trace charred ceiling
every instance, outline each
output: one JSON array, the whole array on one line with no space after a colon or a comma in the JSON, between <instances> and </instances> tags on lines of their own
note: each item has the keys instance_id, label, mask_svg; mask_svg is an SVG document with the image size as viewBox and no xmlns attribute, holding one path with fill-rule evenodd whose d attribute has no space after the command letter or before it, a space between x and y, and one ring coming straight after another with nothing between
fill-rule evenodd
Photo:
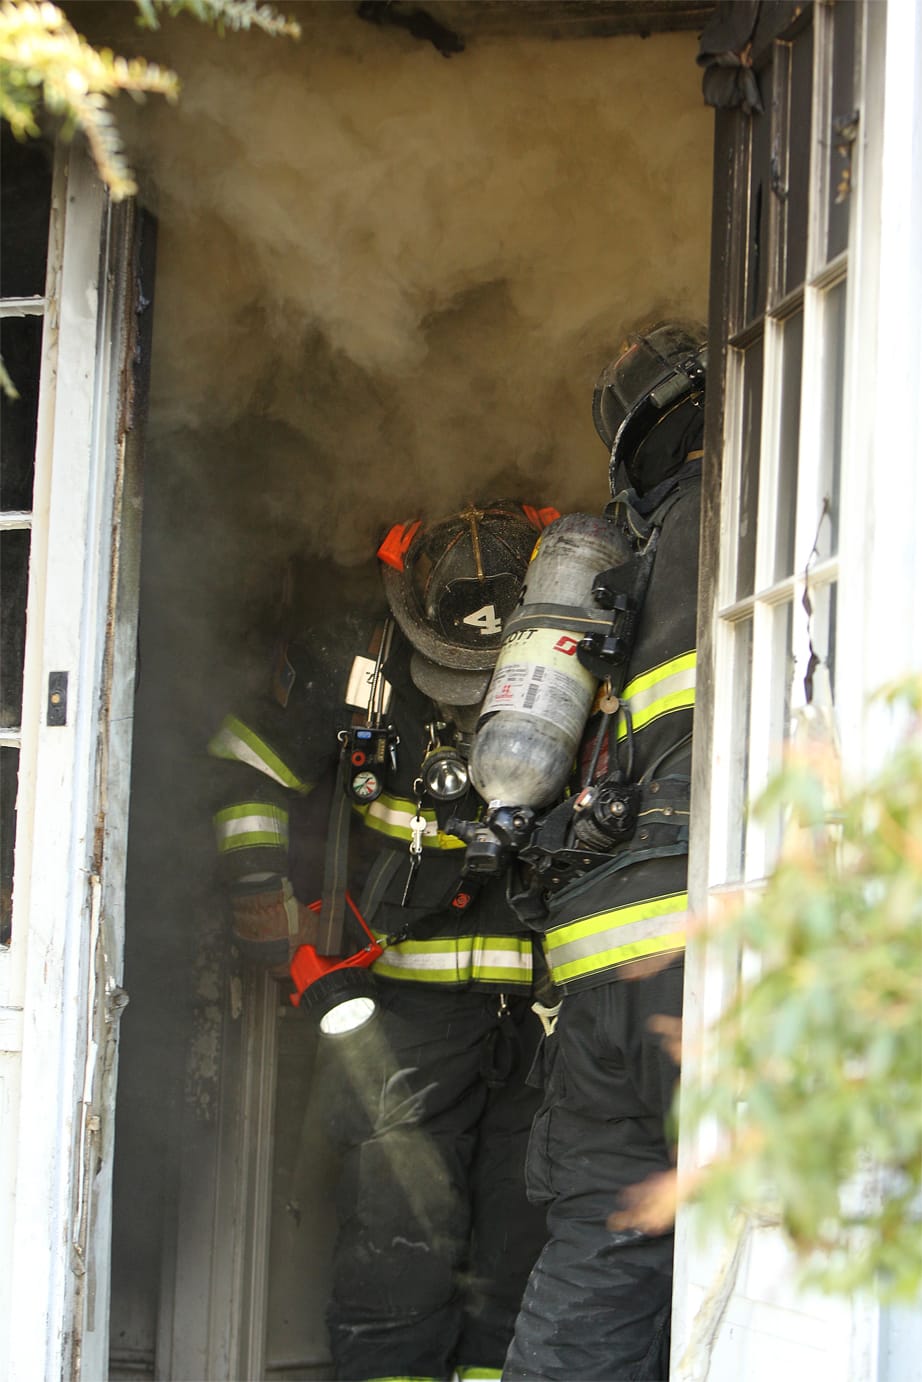
<instances>
[{"instance_id":1,"label":"charred ceiling","mask_svg":"<svg viewBox=\"0 0 922 1382\"><path fill-rule=\"evenodd\" d=\"M633 35L643 37L657 33L701 30L715 6L712 0L433 0L421 6L409 0L359 0L356 8L359 18L381 25L402 28L449 56L480 39L517 36L574 39Z\"/></svg>"}]
</instances>

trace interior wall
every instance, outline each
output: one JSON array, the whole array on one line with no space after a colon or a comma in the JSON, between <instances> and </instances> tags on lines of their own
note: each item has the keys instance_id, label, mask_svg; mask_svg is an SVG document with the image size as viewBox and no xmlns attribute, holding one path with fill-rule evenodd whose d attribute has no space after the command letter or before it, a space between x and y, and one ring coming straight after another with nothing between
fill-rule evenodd
<instances>
[{"instance_id":1,"label":"interior wall","mask_svg":"<svg viewBox=\"0 0 922 1382\"><path fill-rule=\"evenodd\" d=\"M221 1085L215 1022L224 1002L224 926L214 887L206 740L243 685L262 673L260 630L285 557L297 552L314 562L317 598L367 599L377 541L392 522L445 512L477 498L513 496L566 509L599 508L607 498L607 456L591 425L590 404L595 377L633 325L667 315L706 317L712 116L702 103L694 33L551 41L527 35L486 39L449 58L405 32L360 23L350 4L294 5L305 32L299 44L255 34L219 36L182 16L147 36L130 27L131 6L74 6L81 29L124 52L143 51L180 72L184 93L175 108L153 101L118 111L148 204L159 217L152 390L147 448L138 699L130 850L126 982L132 1000L123 1020L117 1146L112 1347L141 1372L149 1365L162 1316L161 1275L175 1189L177 1120L215 1118Z\"/></svg>"}]
</instances>

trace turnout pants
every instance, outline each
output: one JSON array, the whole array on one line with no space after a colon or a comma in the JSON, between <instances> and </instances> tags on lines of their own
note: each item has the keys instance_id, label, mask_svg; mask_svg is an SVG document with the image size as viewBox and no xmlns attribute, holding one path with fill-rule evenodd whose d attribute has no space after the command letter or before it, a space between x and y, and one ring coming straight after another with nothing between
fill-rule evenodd
<instances>
[{"instance_id":1,"label":"turnout pants","mask_svg":"<svg viewBox=\"0 0 922 1382\"><path fill-rule=\"evenodd\" d=\"M331 1044L324 1073L334 1135L343 1152L337 1199L339 1220L328 1325L338 1379L448 1379L455 1368L499 1378L525 1282L546 1235L543 1211L527 1202L524 1186L524 1159L530 1125L541 1096L525 1082L541 1030L527 997L509 999L504 1013L498 995L397 983L381 984L381 1011L369 1029Z\"/></svg>"},{"instance_id":2,"label":"turnout pants","mask_svg":"<svg viewBox=\"0 0 922 1382\"><path fill-rule=\"evenodd\" d=\"M545 1095L528 1148L527 1189L533 1202L547 1204L549 1238L530 1276L503 1374L504 1382L663 1382L668 1376L673 1234L649 1238L635 1231L614 1233L606 1228L606 1217L619 1206L620 1191L673 1164L664 1129L664 1112L676 1071L647 1025L652 1014L680 1015L683 963L674 959L667 968L647 978L613 981L565 996L554 1035L546 1041L542 1057Z\"/></svg>"}]
</instances>

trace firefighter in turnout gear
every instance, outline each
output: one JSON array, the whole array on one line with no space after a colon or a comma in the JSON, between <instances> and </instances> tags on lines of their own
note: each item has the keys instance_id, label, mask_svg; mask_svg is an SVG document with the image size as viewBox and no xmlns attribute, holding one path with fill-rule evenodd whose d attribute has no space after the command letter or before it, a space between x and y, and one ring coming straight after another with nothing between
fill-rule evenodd
<instances>
[{"instance_id":1,"label":"firefighter in turnout gear","mask_svg":"<svg viewBox=\"0 0 922 1382\"><path fill-rule=\"evenodd\" d=\"M605 1224L624 1192L675 1164L669 1117L679 1070L660 1032L681 1015L692 726L696 659L696 605L705 356L703 331L681 323L667 323L634 338L600 377L593 406L597 429L610 452L612 501L607 510L649 564L643 601L621 673L603 686L581 746L578 778L568 804L571 831L591 866L565 874L574 851L549 860L543 877L545 951L551 975L563 996L554 1026L536 1063L545 1091L528 1150L526 1176L530 1199L548 1208L548 1239L529 1278L503 1374L507 1382L627 1382L668 1378L673 1233L649 1236L637 1230L611 1231Z\"/></svg>"},{"instance_id":2,"label":"firefighter in turnout gear","mask_svg":"<svg viewBox=\"0 0 922 1382\"><path fill-rule=\"evenodd\" d=\"M444 830L449 815L472 816L483 804L469 785L466 760L471 731L532 547L556 511L502 502L472 507L437 522L399 524L386 535L378 554L388 604L379 621L348 615L314 623L280 647L272 692L244 716L226 718L208 748L238 788L214 816L219 856L226 881L235 940L243 954L293 980L292 1000L305 1010L328 982L360 977L362 997L322 1013L317 1080L331 1138L339 1149L338 1224L327 1318L334 1367L338 1379L499 1378L525 1281L544 1238L544 1214L524 1197L524 1155L539 1095L525 1081L542 1029L531 1010L535 948L508 905L501 878L476 888L461 877L464 844ZM346 1012L373 1019L351 1029L339 1018Z\"/></svg>"}]
</instances>

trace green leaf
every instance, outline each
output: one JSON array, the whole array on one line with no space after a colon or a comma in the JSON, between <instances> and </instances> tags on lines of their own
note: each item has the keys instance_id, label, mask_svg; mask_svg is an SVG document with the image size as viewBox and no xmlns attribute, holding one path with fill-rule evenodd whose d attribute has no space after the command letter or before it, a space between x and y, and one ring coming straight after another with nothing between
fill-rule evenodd
<instances>
[{"instance_id":1,"label":"green leaf","mask_svg":"<svg viewBox=\"0 0 922 1382\"><path fill-rule=\"evenodd\" d=\"M782 811L790 824L780 859L762 891L722 925L721 943L731 956L746 952L752 959L714 1034L723 1061L710 1088L683 1091L683 1127L712 1119L728 1141L729 1153L707 1171L694 1193L707 1222L724 1225L739 1208L758 1222L775 1214L802 1263L805 1280L831 1291L869 1290L888 1298L909 1298L922 1284L922 1238L917 1214L922 1186L922 758L918 719L922 702L922 679L884 694L896 720L906 726L906 737L881 764L871 781L844 790L835 760L790 758L762 796L757 809L770 815Z\"/></svg>"}]
</instances>

